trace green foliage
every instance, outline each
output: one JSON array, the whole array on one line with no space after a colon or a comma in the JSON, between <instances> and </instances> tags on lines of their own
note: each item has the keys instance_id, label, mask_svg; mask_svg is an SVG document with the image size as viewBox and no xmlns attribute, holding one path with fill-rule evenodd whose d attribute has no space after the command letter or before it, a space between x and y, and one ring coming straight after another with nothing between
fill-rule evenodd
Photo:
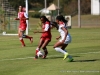
<instances>
[{"instance_id":1,"label":"green foliage","mask_svg":"<svg viewBox=\"0 0 100 75\"><path fill-rule=\"evenodd\" d=\"M71 14L69 15L73 14L77 14L77 8L78 10L77 6L78 0L59 0L60 2L60 8L61 6L60 13L62 14L66 14L68 15ZM91 9L90 11L91 7L91 0L81 0L81 14L87 14L91 12ZM44 0L28 0L29 2L28 3L29 7L29 11L30 9L33 10L33 8L41 8L39 9L44 8ZM25 0L24 1L22 0L9 0L10 4L17 10L18 10L18 6L20 5L25 6ZM56 3L54 4L58 5L58 0L46 0L47 2L47 7L52 3Z\"/></svg>"},{"instance_id":2,"label":"green foliage","mask_svg":"<svg viewBox=\"0 0 100 75\"><path fill-rule=\"evenodd\" d=\"M35 18L39 18L41 14L41 12L40 14L37 10L37 12L29 12L29 17Z\"/></svg>"}]
</instances>

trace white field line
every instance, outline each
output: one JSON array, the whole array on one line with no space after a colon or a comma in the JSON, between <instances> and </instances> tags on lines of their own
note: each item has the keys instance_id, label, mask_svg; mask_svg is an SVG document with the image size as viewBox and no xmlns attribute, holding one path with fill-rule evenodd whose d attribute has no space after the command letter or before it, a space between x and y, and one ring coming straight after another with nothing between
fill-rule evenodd
<instances>
[{"instance_id":1,"label":"white field line","mask_svg":"<svg viewBox=\"0 0 100 75\"><path fill-rule=\"evenodd\" d=\"M1 59L0 61L8 61L19 60L32 59L35 57L25 57L23 58L18 58L6 59ZM92 52L82 53L76 53L70 55L81 54L96 54L100 53L100 51L96 52ZM62 55L50 55L47 57L57 57Z\"/></svg>"}]
</instances>

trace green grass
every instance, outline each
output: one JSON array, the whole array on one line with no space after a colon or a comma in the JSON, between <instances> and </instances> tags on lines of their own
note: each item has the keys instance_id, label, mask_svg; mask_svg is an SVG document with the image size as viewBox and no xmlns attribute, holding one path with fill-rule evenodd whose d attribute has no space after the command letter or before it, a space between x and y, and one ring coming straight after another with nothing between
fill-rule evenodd
<instances>
[{"instance_id":1,"label":"green grass","mask_svg":"<svg viewBox=\"0 0 100 75\"><path fill-rule=\"evenodd\" d=\"M30 41L27 39L25 39L26 47L22 48L20 47L21 45L17 36L0 36L0 75L100 75L100 29L98 28L82 28L80 29L76 28L72 28L74 29L69 29L69 31L72 37L72 44L71 42L67 48L66 48L71 55L73 56L74 60L74 62L67 62L68 59L64 60L62 60L63 58L63 54L56 52L53 48L54 43L56 42L55 37L59 35L59 33L55 30L53 28L52 33L52 40L48 46L49 54L47 58L48 59L41 59L35 60L33 59L35 52L35 50L38 44L40 36L39 34L33 34L31 30L28 34L34 37L34 41L33 44L30 44Z\"/></svg>"}]
</instances>

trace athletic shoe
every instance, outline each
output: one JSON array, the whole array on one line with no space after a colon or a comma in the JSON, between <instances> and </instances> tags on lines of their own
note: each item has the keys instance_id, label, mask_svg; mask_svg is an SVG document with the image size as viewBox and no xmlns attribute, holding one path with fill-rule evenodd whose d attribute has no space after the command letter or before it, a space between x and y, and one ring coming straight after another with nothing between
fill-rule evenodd
<instances>
[{"instance_id":1,"label":"athletic shoe","mask_svg":"<svg viewBox=\"0 0 100 75\"><path fill-rule=\"evenodd\" d=\"M72 58L73 59L69 59L68 62L73 62L74 59Z\"/></svg>"},{"instance_id":2,"label":"athletic shoe","mask_svg":"<svg viewBox=\"0 0 100 75\"><path fill-rule=\"evenodd\" d=\"M25 47L25 45L22 45L22 47Z\"/></svg>"},{"instance_id":3,"label":"athletic shoe","mask_svg":"<svg viewBox=\"0 0 100 75\"><path fill-rule=\"evenodd\" d=\"M38 59L38 56L36 54L34 59Z\"/></svg>"},{"instance_id":4,"label":"athletic shoe","mask_svg":"<svg viewBox=\"0 0 100 75\"><path fill-rule=\"evenodd\" d=\"M67 58L68 54L67 52L64 56L63 60L65 60Z\"/></svg>"},{"instance_id":5,"label":"athletic shoe","mask_svg":"<svg viewBox=\"0 0 100 75\"><path fill-rule=\"evenodd\" d=\"M30 38L31 43L33 43L33 37Z\"/></svg>"},{"instance_id":6,"label":"athletic shoe","mask_svg":"<svg viewBox=\"0 0 100 75\"><path fill-rule=\"evenodd\" d=\"M47 49L46 51L44 51L45 54L41 57L44 59L47 57L48 53Z\"/></svg>"}]
</instances>

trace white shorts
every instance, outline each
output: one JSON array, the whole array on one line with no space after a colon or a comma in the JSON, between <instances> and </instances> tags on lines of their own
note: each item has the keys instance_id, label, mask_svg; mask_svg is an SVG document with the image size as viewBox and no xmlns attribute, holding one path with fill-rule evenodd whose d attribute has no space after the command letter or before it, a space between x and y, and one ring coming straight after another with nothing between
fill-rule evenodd
<instances>
[{"instance_id":1,"label":"white shorts","mask_svg":"<svg viewBox=\"0 0 100 75\"><path fill-rule=\"evenodd\" d=\"M70 34L68 34L64 43L64 44L68 44L71 43L71 38ZM58 41L62 42L62 41L64 37L63 37Z\"/></svg>"}]
</instances>

